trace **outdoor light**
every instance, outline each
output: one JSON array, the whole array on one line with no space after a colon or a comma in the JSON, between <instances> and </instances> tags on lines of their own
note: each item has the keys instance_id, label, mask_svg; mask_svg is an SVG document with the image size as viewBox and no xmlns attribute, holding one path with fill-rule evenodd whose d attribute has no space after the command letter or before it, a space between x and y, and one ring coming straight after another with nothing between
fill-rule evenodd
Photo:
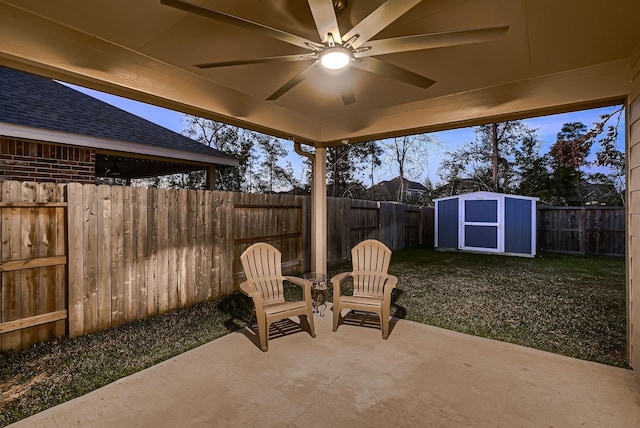
<instances>
[{"instance_id":1,"label":"outdoor light","mask_svg":"<svg viewBox=\"0 0 640 428\"><path fill-rule=\"evenodd\" d=\"M348 65L350 61L352 56L351 52L347 49L343 47L339 46L327 48L321 52L319 57L321 65L325 68L331 70L339 70L344 68Z\"/></svg>"}]
</instances>

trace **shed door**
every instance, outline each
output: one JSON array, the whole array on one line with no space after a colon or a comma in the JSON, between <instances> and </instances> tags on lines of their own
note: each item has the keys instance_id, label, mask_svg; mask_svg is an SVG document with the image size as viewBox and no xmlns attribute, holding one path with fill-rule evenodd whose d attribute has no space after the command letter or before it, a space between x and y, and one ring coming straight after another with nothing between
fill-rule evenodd
<instances>
[{"instance_id":1,"label":"shed door","mask_svg":"<svg viewBox=\"0 0 640 428\"><path fill-rule=\"evenodd\" d=\"M534 239L535 233L535 202L531 200L506 197L505 200L505 251L509 253L531 254L535 256L535 243Z\"/></svg>"},{"instance_id":2,"label":"shed door","mask_svg":"<svg viewBox=\"0 0 640 428\"><path fill-rule=\"evenodd\" d=\"M436 247L443 249L458 249L458 215L459 203L458 199L448 199L448 200L437 201L437 213L436 217L437 221L436 231Z\"/></svg>"},{"instance_id":3,"label":"shed door","mask_svg":"<svg viewBox=\"0 0 640 428\"><path fill-rule=\"evenodd\" d=\"M460 204L461 221L460 224L460 241L461 249L482 251L499 252L503 251L503 244L504 240L501 234L502 213L501 200L497 198L493 199L461 199Z\"/></svg>"}]
</instances>

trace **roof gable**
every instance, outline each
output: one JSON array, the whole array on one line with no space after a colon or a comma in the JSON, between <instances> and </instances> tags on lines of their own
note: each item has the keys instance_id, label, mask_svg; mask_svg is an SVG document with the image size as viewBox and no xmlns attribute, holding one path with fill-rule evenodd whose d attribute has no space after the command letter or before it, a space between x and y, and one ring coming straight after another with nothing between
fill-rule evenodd
<instances>
[{"instance_id":1,"label":"roof gable","mask_svg":"<svg viewBox=\"0 0 640 428\"><path fill-rule=\"evenodd\" d=\"M184 159L180 152L189 152L191 161L195 155L202 155L202 162L212 163L237 164L235 158L219 150L207 146L173 131L49 79L0 66L0 122L20 126L95 138L106 142L104 149L109 150L109 141L131 143L175 151L173 158ZM132 147L131 152L138 152Z\"/></svg>"}]
</instances>

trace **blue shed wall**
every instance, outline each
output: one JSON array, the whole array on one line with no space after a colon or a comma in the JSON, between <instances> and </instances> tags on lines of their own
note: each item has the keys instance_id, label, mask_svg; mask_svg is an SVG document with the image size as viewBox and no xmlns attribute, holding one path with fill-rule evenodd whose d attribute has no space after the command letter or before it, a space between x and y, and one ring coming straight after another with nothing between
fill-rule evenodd
<instances>
[{"instance_id":1,"label":"blue shed wall","mask_svg":"<svg viewBox=\"0 0 640 428\"><path fill-rule=\"evenodd\" d=\"M458 249L458 198L438 201L438 248Z\"/></svg>"},{"instance_id":2,"label":"blue shed wall","mask_svg":"<svg viewBox=\"0 0 640 428\"><path fill-rule=\"evenodd\" d=\"M505 200L505 252L511 253L528 254L532 254L532 205L533 201L524 199L507 198Z\"/></svg>"}]
</instances>

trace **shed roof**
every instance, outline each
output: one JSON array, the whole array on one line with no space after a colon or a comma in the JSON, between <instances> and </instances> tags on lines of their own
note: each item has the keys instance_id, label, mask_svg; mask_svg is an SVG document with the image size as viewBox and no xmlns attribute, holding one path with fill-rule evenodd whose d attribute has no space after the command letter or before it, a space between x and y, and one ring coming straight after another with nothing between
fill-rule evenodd
<instances>
[{"instance_id":1,"label":"shed roof","mask_svg":"<svg viewBox=\"0 0 640 428\"><path fill-rule=\"evenodd\" d=\"M464 198L468 199L471 198L481 199L484 198L504 198L506 197L520 199L525 199L537 201L541 198L535 197L527 196L512 194L508 194L493 192L483 191L474 192L461 194L445 197L434 199L434 201L449 200L449 199Z\"/></svg>"},{"instance_id":2,"label":"shed roof","mask_svg":"<svg viewBox=\"0 0 640 428\"><path fill-rule=\"evenodd\" d=\"M168 158L226 165L237 165L237 160L232 156L111 105L52 80L5 67L0 67L0 135L19 137L31 137L55 142L88 146L101 149L158 156ZM29 129L48 131L50 133L30 133ZM69 138L69 134L84 137L89 138Z\"/></svg>"}]
</instances>

